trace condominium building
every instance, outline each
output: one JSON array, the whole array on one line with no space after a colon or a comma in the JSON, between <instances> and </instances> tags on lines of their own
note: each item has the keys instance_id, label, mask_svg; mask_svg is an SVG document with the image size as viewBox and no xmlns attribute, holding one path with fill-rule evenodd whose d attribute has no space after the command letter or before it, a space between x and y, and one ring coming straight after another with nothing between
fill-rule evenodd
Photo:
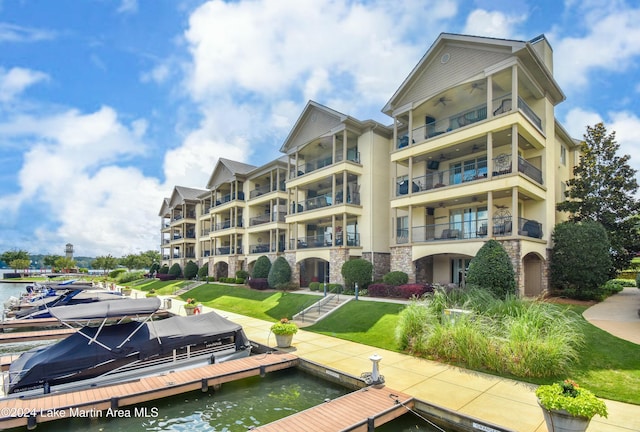
<instances>
[{"instance_id":1,"label":"condominium building","mask_svg":"<svg viewBox=\"0 0 640 432\"><path fill-rule=\"evenodd\" d=\"M394 269L407 273L413 282L462 284L466 266L488 239L499 240L511 257L521 295L536 296L546 289L551 232L561 216L554 208L564 197L564 188L578 159L578 141L571 138L554 117L554 107L566 98L553 77L552 49L543 35L528 42L442 33L381 110L390 117L389 125L354 118L312 101L308 103L281 147L282 157L258 167L220 158L204 190L176 186L171 197L164 200L160 215L162 219L162 250L165 263L208 262L210 275L232 275L239 269L250 270L258 256L284 256L292 266L294 280L304 286L312 281L342 283L341 267L349 258L363 258L373 262L375 279Z\"/></svg>"}]
</instances>

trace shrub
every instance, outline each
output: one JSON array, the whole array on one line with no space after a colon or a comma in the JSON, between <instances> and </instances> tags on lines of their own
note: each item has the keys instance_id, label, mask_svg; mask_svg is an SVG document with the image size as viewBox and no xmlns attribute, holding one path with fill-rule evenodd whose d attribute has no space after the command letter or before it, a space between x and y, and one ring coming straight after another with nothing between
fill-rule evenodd
<instances>
[{"instance_id":1,"label":"shrub","mask_svg":"<svg viewBox=\"0 0 640 432\"><path fill-rule=\"evenodd\" d=\"M126 283L141 279L143 279L144 275L144 271L136 271L134 272L129 272L121 273L118 277L117 279L118 283Z\"/></svg>"},{"instance_id":2,"label":"shrub","mask_svg":"<svg viewBox=\"0 0 640 432\"><path fill-rule=\"evenodd\" d=\"M372 283L367 288L369 296L374 297L390 297L390 292L391 286L385 283Z\"/></svg>"},{"instance_id":3,"label":"shrub","mask_svg":"<svg viewBox=\"0 0 640 432\"><path fill-rule=\"evenodd\" d=\"M515 294L516 288L515 275L511 261L507 253L500 243L492 239L484 244L470 263L466 279L467 284L471 286L490 291L500 298L504 298L510 294Z\"/></svg>"},{"instance_id":4,"label":"shrub","mask_svg":"<svg viewBox=\"0 0 640 432\"><path fill-rule=\"evenodd\" d=\"M636 286L636 287L640 288L640 271L636 276L635 280Z\"/></svg>"},{"instance_id":5,"label":"shrub","mask_svg":"<svg viewBox=\"0 0 640 432\"><path fill-rule=\"evenodd\" d=\"M357 282L360 288L366 288L368 284L372 281L373 266L372 263L366 260L360 258L348 261L344 263L341 269L341 273L343 277L346 287L353 287Z\"/></svg>"},{"instance_id":6,"label":"shrub","mask_svg":"<svg viewBox=\"0 0 640 432\"><path fill-rule=\"evenodd\" d=\"M426 300L415 300L400 313L395 335L401 347L416 355L421 355L445 361L454 362L473 368L479 368L520 377L538 377L561 376L567 373L579 357L579 351L584 343L584 321L581 316L569 309L549 303L525 300L510 296L503 300L494 297L487 291L478 289L445 291L437 288ZM455 320L443 320L443 310L457 308L471 310L472 314L462 316Z\"/></svg>"},{"instance_id":7,"label":"shrub","mask_svg":"<svg viewBox=\"0 0 640 432\"><path fill-rule=\"evenodd\" d=\"M127 269L123 268L113 269L109 274L109 277L115 279L117 279L120 274L128 272L127 271Z\"/></svg>"},{"instance_id":8,"label":"shrub","mask_svg":"<svg viewBox=\"0 0 640 432\"><path fill-rule=\"evenodd\" d=\"M619 282L616 280L609 280L603 285L602 289L603 295L603 299L614 294L621 292L624 288L623 284Z\"/></svg>"},{"instance_id":9,"label":"shrub","mask_svg":"<svg viewBox=\"0 0 640 432\"><path fill-rule=\"evenodd\" d=\"M635 279L623 279L617 278L612 280L610 280L622 286L623 287L636 287L637 285Z\"/></svg>"},{"instance_id":10,"label":"shrub","mask_svg":"<svg viewBox=\"0 0 640 432\"><path fill-rule=\"evenodd\" d=\"M208 263L204 263L198 270L198 275L199 279L204 280L208 277Z\"/></svg>"},{"instance_id":11,"label":"shrub","mask_svg":"<svg viewBox=\"0 0 640 432\"><path fill-rule=\"evenodd\" d=\"M408 276L405 272L399 271L393 271L388 273L383 276L383 282L386 284L396 286L402 285L408 283Z\"/></svg>"},{"instance_id":12,"label":"shrub","mask_svg":"<svg viewBox=\"0 0 640 432\"><path fill-rule=\"evenodd\" d=\"M175 276L176 279L182 277L182 270L179 264L178 263L174 263L170 268L168 272L169 275L171 275Z\"/></svg>"},{"instance_id":13,"label":"shrub","mask_svg":"<svg viewBox=\"0 0 640 432\"><path fill-rule=\"evenodd\" d=\"M283 256L279 256L274 262L269 271L268 276L268 282L270 287L274 288L278 285L283 284L290 282L291 278L291 270L290 266L288 262Z\"/></svg>"},{"instance_id":14,"label":"shrub","mask_svg":"<svg viewBox=\"0 0 640 432\"><path fill-rule=\"evenodd\" d=\"M268 282L266 278L253 278L249 280L249 287L253 289L260 290L265 290L269 288L269 286Z\"/></svg>"},{"instance_id":15,"label":"shrub","mask_svg":"<svg viewBox=\"0 0 640 432\"><path fill-rule=\"evenodd\" d=\"M309 290L312 291L319 291L320 287L320 282L312 282L310 283L309 284Z\"/></svg>"},{"instance_id":16,"label":"shrub","mask_svg":"<svg viewBox=\"0 0 640 432\"><path fill-rule=\"evenodd\" d=\"M160 268L160 264L156 262L154 262L151 266L149 270L149 273L152 274L157 273Z\"/></svg>"},{"instance_id":17,"label":"shrub","mask_svg":"<svg viewBox=\"0 0 640 432\"><path fill-rule=\"evenodd\" d=\"M599 288L603 286L608 279L612 264L610 253L610 244L606 231L602 225L597 222L586 221L581 223L566 222L556 225L552 234L553 246L551 254L550 270L552 286L561 290L564 295L576 298L589 298L593 296L598 297Z\"/></svg>"},{"instance_id":18,"label":"shrub","mask_svg":"<svg viewBox=\"0 0 640 432\"><path fill-rule=\"evenodd\" d=\"M245 279L243 278L236 277L235 279L235 283L238 284L243 284L245 283Z\"/></svg>"},{"instance_id":19,"label":"shrub","mask_svg":"<svg viewBox=\"0 0 640 432\"><path fill-rule=\"evenodd\" d=\"M252 276L255 279L268 278L269 272L271 268L271 262L267 256L263 255L257 259L253 269Z\"/></svg>"},{"instance_id":20,"label":"shrub","mask_svg":"<svg viewBox=\"0 0 640 432\"><path fill-rule=\"evenodd\" d=\"M246 280L249 276L249 274L247 271L243 270L238 270L235 275L237 279L242 279Z\"/></svg>"},{"instance_id":21,"label":"shrub","mask_svg":"<svg viewBox=\"0 0 640 432\"><path fill-rule=\"evenodd\" d=\"M165 264L157 270L158 274L168 274L169 270L169 268L167 264Z\"/></svg>"},{"instance_id":22,"label":"shrub","mask_svg":"<svg viewBox=\"0 0 640 432\"><path fill-rule=\"evenodd\" d=\"M422 284L405 284L394 288L394 297L398 297L408 299L415 297L420 297L429 291L429 286Z\"/></svg>"},{"instance_id":23,"label":"shrub","mask_svg":"<svg viewBox=\"0 0 640 432\"><path fill-rule=\"evenodd\" d=\"M173 280L177 279L177 276L175 275L162 273L158 273L156 276L158 279L162 281Z\"/></svg>"},{"instance_id":24,"label":"shrub","mask_svg":"<svg viewBox=\"0 0 640 432\"><path fill-rule=\"evenodd\" d=\"M190 280L195 278L198 273L198 268L197 264L190 260L185 266L184 271L184 278Z\"/></svg>"}]
</instances>

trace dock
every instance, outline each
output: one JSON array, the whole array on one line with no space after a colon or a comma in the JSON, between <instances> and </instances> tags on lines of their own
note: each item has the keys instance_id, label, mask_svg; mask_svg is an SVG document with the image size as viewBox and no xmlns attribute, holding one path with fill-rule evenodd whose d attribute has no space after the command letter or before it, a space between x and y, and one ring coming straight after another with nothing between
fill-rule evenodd
<instances>
[{"instance_id":1,"label":"dock","mask_svg":"<svg viewBox=\"0 0 640 432\"><path fill-rule=\"evenodd\" d=\"M57 339L62 339L76 332L78 329L64 328L62 329L53 329L34 331L0 333L0 344L27 342L40 340Z\"/></svg>"},{"instance_id":2,"label":"dock","mask_svg":"<svg viewBox=\"0 0 640 432\"><path fill-rule=\"evenodd\" d=\"M93 387L83 390L46 394L25 398L13 397L2 400L2 411L0 418L0 429L5 429L26 426L31 429L40 423L75 416L78 412L91 413L109 410L116 411L123 408L158 399L197 390L206 391L210 388L229 382L253 376L263 375L270 372L295 367L299 360L296 355L285 353L272 353L274 354L259 355L217 364L208 365L187 370L183 370L159 376L153 376L102 387ZM5 413L21 414L11 417Z\"/></svg>"},{"instance_id":3,"label":"dock","mask_svg":"<svg viewBox=\"0 0 640 432\"><path fill-rule=\"evenodd\" d=\"M372 431L376 427L386 423L408 412L408 408L414 408L413 397L384 387L375 387L367 387L284 418L260 427L255 428L254 431L265 432L279 432L289 430L317 432L330 431L346 431L363 432Z\"/></svg>"}]
</instances>

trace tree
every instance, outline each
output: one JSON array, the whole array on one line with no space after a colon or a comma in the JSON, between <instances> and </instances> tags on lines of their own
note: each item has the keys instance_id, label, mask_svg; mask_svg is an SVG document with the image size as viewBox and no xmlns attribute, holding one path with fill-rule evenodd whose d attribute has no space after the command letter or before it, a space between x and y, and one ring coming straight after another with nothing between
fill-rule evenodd
<instances>
[{"instance_id":1,"label":"tree","mask_svg":"<svg viewBox=\"0 0 640 432\"><path fill-rule=\"evenodd\" d=\"M147 259L140 255L129 254L124 257L120 258L119 263L125 267L130 270L141 269L147 267L149 267L151 263L149 263Z\"/></svg>"},{"instance_id":2,"label":"tree","mask_svg":"<svg viewBox=\"0 0 640 432\"><path fill-rule=\"evenodd\" d=\"M474 258L470 262L466 277L466 282L467 286L471 286L492 292L497 297L503 299L509 294L516 295L516 288L515 273L509 256L504 248L498 241L491 239L482 246Z\"/></svg>"},{"instance_id":3,"label":"tree","mask_svg":"<svg viewBox=\"0 0 640 432\"><path fill-rule=\"evenodd\" d=\"M198 273L198 268L197 264L190 260L185 266L184 271L184 278L190 280L194 278Z\"/></svg>"},{"instance_id":4,"label":"tree","mask_svg":"<svg viewBox=\"0 0 640 432\"><path fill-rule=\"evenodd\" d=\"M268 278L269 272L271 268L271 262L267 256L263 255L257 259L252 272L252 278L257 279L264 279Z\"/></svg>"},{"instance_id":5,"label":"tree","mask_svg":"<svg viewBox=\"0 0 640 432\"><path fill-rule=\"evenodd\" d=\"M345 287L354 287L357 282L360 289L365 288L372 281L373 267L372 263L364 259L358 258L345 262L340 270L345 283Z\"/></svg>"},{"instance_id":6,"label":"tree","mask_svg":"<svg viewBox=\"0 0 640 432\"><path fill-rule=\"evenodd\" d=\"M206 280L204 279L208 277L208 263L203 263L203 265L199 268L198 273L198 277L202 280Z\"/></svg>"},{"instance_id":7,"label":"tree","mask_svg":"<svg viewBox=\"0 0 640 432\"><path fill-rule=\"evenodd\" d=\"M277 288L278 285L283 284L290 282L291 276L291 269L289 263L283 256L279 256L274 262L269 271L268 276L268 281L269 287L273 288Z\"/></svg>"},{"instance_id":8,"label":"tree","mask_svg":"<svg viewBox=\"0 0 640 432\"><path fill-rule=\"evenodd\" d=\"M597 221L604 227L611 243L612 265L609 276L613 276L619 271L627 268L636 251L640 250L640 241L634 217L640 210L640 202L636 197L638 187L636 172L628 163L630 155L617 156L620 147L615 140L615 132L608 134L602 122L593 127L587 126L587 132L580 147L582 154L581 161L574 169L574 178L567 181L566 200L557 205L558 210L570 213L569 220L574 222L587 221Z\"/></svg>"},{"instance_id":9,"label":"tree","mask_svg":"<svg viewBox=\"0 0 640 432\"><path fill-rule=\"evenodd\" d=\"M69 271L70 270L76 268L76 263L73 259L66 257L59 257L55 262L55 266L56 268Z\"/></svg>"},{"instance_id":10,"label":"tree","mask_svg":"<svg viewBox=\"0 0 640 432\"><path fill-rule=\"evenodd\" d=\"M93 268L102 269L106 274L107 270L112 270L116 268L118 264L118 259L114 257L113 258L110 254L106 256L100 256L95 259L91 264Z\"/></svg>"},{"instance_id":11,"label":"tree","mask_svg":"<svg viewBox=\"0 0 640 432\"><path fill-rule=\"evenodd\" d=\"M2 261L10 267L15 271L29 267L31 262L30 255L27 251L19 250L13 250L9 251L6 251L0 255L0 260ZM27 260L30 262L26 266L22 267L13 267L11 263L18 260Z\"/></svg>"},{"instance_id":12,"label":"tree","mask_svg":"<svg viewBox=\"0 0 640 432\"><path fill-rule=\"evenodd\" d=\"M15 259L10 262L9 263L9 267L11 267L16 273L18 270L30 268L29 267L31 263L30 259Z\"/></svg>"},{"instance_id":13,"label":"tree","mask_svg":"<svg viewBox=\"0 0 640 432\"><path fill-rule=\"evenodd\" d=\"M578 222L580 223L566 222L556 225L552 234L553 246L551 254L550 271L552 285L556 288L562 289L567 297L583 299L599 299L598 290L608 279L611 266L610 243L606 231L600 223L591 221Z\"/></svg>"},{"instance_id":14,"label":"tree","mask_svg":"<svg viewBox=\"0 0 640 432\"><path fill-rule=\"evenodd\" d=\"M45 267L51 267L51 268L55 267L55 262L62 256L58 255L46 255L43 259L43 263Z\"/></svg>"}]
</instances>

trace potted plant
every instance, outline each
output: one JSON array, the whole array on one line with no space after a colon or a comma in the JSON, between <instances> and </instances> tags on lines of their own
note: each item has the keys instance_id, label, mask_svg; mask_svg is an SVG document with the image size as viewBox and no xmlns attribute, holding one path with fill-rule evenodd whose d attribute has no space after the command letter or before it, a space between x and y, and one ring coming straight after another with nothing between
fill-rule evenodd
<instances>
[{"instance_id":1,"label":"potted plant","mask_svg":"<svg viewBox=\"0 0 640 432\"><path fill-rule=\"evenodd\" d=\"M597 414L603 417L607 417L607 408L605 403L588 390L580 387L573 381L568 379L561 382L539 386L536 392L539 404L542 408L548 432L584 432L592 418Z\"/></svg>"},{"instance_id":2,"label":"potted plant","mask_svg":"<svg viewBox=\"0 0 640 432\"><path fill-rule=\"evenodd\" d=\"M280 321L272 325L271 331L276 337L277 347L284 348L291 346L292 339L294 334L297 333L298 329L297 325L286 318L282 318Z\"/></svg>"},{"instance_id":3,"label":"potted plant","mask_svg":"<svg viewBox=\"0 0 640 432\"><path fill-rule=\"evenodd\" d=\"M192 298L188 298L184 306L186 315L194 315L195 311L197 307L196 300Z\"/></svg>"}]
</instances>

